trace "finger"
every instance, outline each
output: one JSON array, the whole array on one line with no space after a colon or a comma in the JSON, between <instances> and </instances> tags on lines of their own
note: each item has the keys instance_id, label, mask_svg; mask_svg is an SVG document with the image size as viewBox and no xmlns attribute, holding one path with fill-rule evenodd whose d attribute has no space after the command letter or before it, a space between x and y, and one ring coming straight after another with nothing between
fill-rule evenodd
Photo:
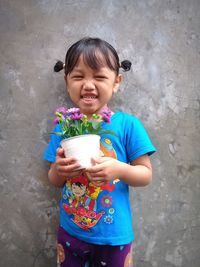
<instances>
[{"instance_id":1,"label":"finger","mask_svg":"<svg viewBox=\"0 0 200 267\"><path fill-rule=\"evenodd\" d=\"M101 162L101 158L95 157L96 158L92 158L91 161L93 165L98 164L102 163Z\"/></svg>"},{"instance_id":2,"label":"finger","mask_svg":"<svg viewBox=\"0 0 200 267\"><path fill-rule=\"evenodd\" d=\"M83 172L91 182L94 178L95 180L95 176L96 178L100 176L103 177L103 175L96 174L92 174L88 172L85 171Z\"/></svg>"},{"instance_id":3,"label":"finger","mask_svg":"<svg viewBox=\"0 0 200 267\"><path fill-rule=\"evenodd\" d=\"M93 177L91 180L91 182L104 182L107 180L103 177Z\"/></svg>"},{"instance_id":4,"label":"finger","mask_svg":"<svg viewBox=\"0 0 200 267\"><path fill-rule=\"evenodd\" d=\"M104 181L92 181L93 184L98 187L105 185L107 183Z\"/></svg>"},{"instance_id":5,"label":"finger","mask_svg":"<svg viewBox=\"0 0 200 267\"><path fill-rule=\"evenodd\" d=\"M97 173L99 174L95 174L91 175L90 173L90 180L93 181L105 181L105 175L101 174L103 173Z\"/></svg>"},{"instance_id":6,"label":"finger","mask_svg":"<svg viewBox=\"0 0 200 267\"><path fill-rule=\"evenodd\" d=\"M86 168L86 172L91 173L89 174L93 173L97 173L101 171L102 171L102 166L98 165L93 166L88 168Z\"/></svg>"},{"instance_id":7,"label":"finger","mask_svg":"<svg viewBox=\"0 0 200 267\"><path fill-rule=\"evenodd\" d=\"M59 165L66 166L71 165L77 163L78 165L78 163L77 159L73 158L57 158L57 164Z\"/></svg>"},{"instance_id":8,"label":"finger","mask_svg":"<svg viewBox=\"0 0 200 267\"><path fill-rule=\"evenodd\" d=\"M91 174L90 176L92 181L93 180L98 180L99 179L100 180L105 179L105 174L102 172L98 172L100 173Z\"/></svg>"},{"instance_id":9,"label":"finger","mask_svg":"<svg viewBox=\"0 0 200 267\"><path fill-rule=\"evenodd\" d=\"M66 165L76 164L74 163L76 163L80 165L81 164L79 164L77 159L73 157L69 157L71 158L67 158L65 159Z\"/></svg>"},{"instance_id":10,"label":"finger","mask_svg":"<svg viewBox=\"0 0 200 267\"><path fill-rule=\"evenodd\" d=\"M56 151L57 156L61 157L65 157L64 153L64 149L62 148L58 148Z\"/></svg>"},{"instance_id":11,"label":"finger","mask_svg":"<svg viewBox=\"0 0 200 267\"><path fill-rule=\"evenodd\" d=\"M82 173L84 174L89 178L87 179L92 180L92 178L90 174L91 173L89 173L85 171Z\"/></svg>"},{"instance_id":12,"label":"finger","mask_svg":"<svg viewBox=\"0 0 200 267\"><path fill-rule=\"evenodd\" d=\"M80 167L80 164L78 163L73 163L75 164L65 165L57 165L57 171L59 172L63 172L68 173L72 172L76 170Z\"/></svg>"},{"instance_id":13,"label":"finger","mask_svg":"<svg viewBox=\"0 0 200 267\"><path fill-rule=\"evenodd\" d=\"M109 157L101 156L103 157L98 157L92 158L92 162L95 164L96 163L97 164L101 164L102 163L110 160L114 158Z\"/></svg>"}]
</instances>

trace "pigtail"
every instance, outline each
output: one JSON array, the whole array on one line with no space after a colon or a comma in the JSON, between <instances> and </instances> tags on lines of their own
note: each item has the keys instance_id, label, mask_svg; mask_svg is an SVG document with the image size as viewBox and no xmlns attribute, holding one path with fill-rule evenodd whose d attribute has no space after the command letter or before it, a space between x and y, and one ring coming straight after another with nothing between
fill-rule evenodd
<instances>
[{"instance_id":1,"label":"pigtail","mask_svg":"<svg viewBox=\"0 0 200 267\"><path fill-rule=\"evenodd\" d=\"M59 72L64 69L65 64L61 61L60 60L58 61L57 62L54 67L54 71L57 72Z\"/></svg>"},{"instance_id":2,"label":"pigtail","mask_svg":"<svg viewBox=\"0 0 200 267\"><path fill-rule=\"evenodd\" d=\"M132 63L128 60L125 60L121 62L120 68L122 68L125 72L130 70L131 68Z\"/></svg>"}]
</instances>

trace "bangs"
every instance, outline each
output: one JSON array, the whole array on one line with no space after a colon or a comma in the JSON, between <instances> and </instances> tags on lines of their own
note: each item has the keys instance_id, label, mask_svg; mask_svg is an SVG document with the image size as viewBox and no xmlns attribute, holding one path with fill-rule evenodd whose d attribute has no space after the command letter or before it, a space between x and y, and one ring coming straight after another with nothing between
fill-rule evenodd
<instances>
[{"instance_id":1,"label":"bangs","mask_svg":"<svg viewBox=\"0 0 200 267\"><path fill-rule=\"evenodd\" d=\"M99 70L103 67L109 67L111 70L116 71L116 67L114 63L114 61L111 55L107 49L93 48L87 47L82 53L84 63L94 70Z\"/></svg>"}]
</instances>

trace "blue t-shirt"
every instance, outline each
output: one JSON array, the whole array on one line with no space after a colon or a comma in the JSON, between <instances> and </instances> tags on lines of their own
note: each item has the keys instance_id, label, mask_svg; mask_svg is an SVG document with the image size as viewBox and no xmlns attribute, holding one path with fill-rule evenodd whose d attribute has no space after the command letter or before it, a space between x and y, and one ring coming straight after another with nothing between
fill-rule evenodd
<instances>
[{"instance_id":1,"label":"blue t-shirt","mask_svg":"<svg viewBox=\"0 0 200 267\"><path fill-rule=\"evenodd\" d=\"M131 211L129 197L129 186L120 180L115 179L111 182L101 187L94 186L87 178L84 172L80 177L76 177L72 179L68 179L62 190L62 197L60 201L60 226L73 236L79 239L89 243L104 245L121 245L130 243L134 238ZM145 154L150 155L156 151L149 138L145 129L139 120L135 117L122 112L116 112L111 119L111 123L101 123L104 129L111 130L115 132L117 136L106 134L101 135L101 151L105 156L115 158L123 162L128 163ZM60 145L61 137L53 134L44 155L44 159L51 162L55 162L56 150ZM54 131L59 131L59 124Z\"/></svg>"}]
</instances>

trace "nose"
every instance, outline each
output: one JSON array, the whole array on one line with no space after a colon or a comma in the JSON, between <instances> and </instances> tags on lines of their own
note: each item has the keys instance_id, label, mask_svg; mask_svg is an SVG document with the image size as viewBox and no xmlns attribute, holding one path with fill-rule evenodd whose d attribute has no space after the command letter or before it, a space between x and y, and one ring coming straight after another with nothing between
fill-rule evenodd
<instances>
[{"instance_id":1,"label":"nose","mask_svg":"<svg viewBox=\"0 0 200 267\"><path fill-rule=\"evenodd\" d=\"M84 80L84 82L82 88L87 91L91 91L95 89L96 88L95 85L94 81L91 79L86 79L88 80Z\"/></svg>"}]
</instances>

